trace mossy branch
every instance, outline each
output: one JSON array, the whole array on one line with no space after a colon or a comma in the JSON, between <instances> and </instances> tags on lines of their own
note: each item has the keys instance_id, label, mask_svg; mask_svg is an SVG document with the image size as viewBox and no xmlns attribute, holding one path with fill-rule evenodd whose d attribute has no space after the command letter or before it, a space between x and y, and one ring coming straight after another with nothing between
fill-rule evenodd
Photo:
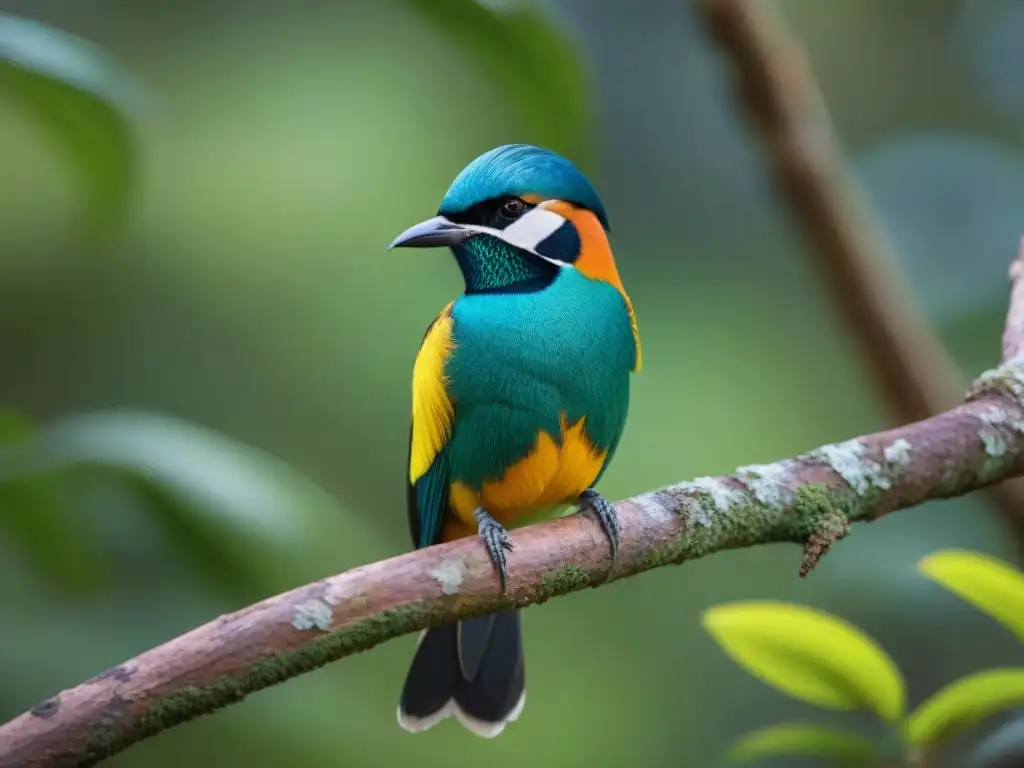
<instances>
[{"instance_id":1,"label":"mossy branch","mask_svg":"<svg viewBox=\"0 0 1024 768\"><path fill-rule=\"evenodd\" d=\"M221 617L42 702L0 728L0 768L92 765L161 731L238 701L252 693L394 638L443 623L512 607L525 607L564 594L724 550L775 542L797 542L804 550L800 573L805 575L854 522L864 522L931 499L955 497L1024 473L1024 362L1017 353L1024 345L1024 287L1015 279L1024 272L1024 248L1013 269L1014 288L1003 346L1010 358L978 379L964 403L939 415L892 430L820 447L795 458L739 468L729 476L700 478L645 493L616 504L622 525L621 549L614 573L606 538L595 521L581 514L513 531L508 593L499 595L497 578L481 542L473 537L404 554L312 583Z\"/></svg>"},{"instance_id":2,"label":"mossy branch","mask_svg":"<svg viewBox=\"0 0 1024 768\"><path fill-rule=\"evenodd\" d=\"M957 402L965 377L918 308L876 214L847 171L843 150L803 48L772 0L701 0L697 6L708 32L734 67L736 99L761 138L774 180L808 246L808 254L822 278L834 308L859 345L863 361L888 409L898 423L927 418ZM992 487L988 494L1020 546L1024 546L1024 482L1018 481Z\"/></svg>"}]
</instances>

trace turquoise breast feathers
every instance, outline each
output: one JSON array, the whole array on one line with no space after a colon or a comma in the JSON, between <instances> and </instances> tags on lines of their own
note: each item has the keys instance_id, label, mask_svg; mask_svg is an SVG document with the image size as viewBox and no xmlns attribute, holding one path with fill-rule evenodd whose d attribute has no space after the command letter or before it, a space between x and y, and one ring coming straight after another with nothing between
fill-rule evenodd
<instances>
[{"instance_id":1,"label":"turquoise breast feathers","mask_svg":"<svg viewBox=\"0 0 1024 768\"><path fill-rule=\"evenodd\" d=\"M584 431L596 449L613 453L626 421L629 399L629 372L635 356L634 339L623 297L613 286L584 277L573 269L566 269L544 290L528 293L480 294L460 297L453 306L455 346L444 371L458 412L456 437L449 447L448 465L455 479L473 486L500 476L506 468L527 454L536 441L538 429L557 437L560 433L560 417L563 413L571 424L586 416Z\"/></svg>"}]
</instances>

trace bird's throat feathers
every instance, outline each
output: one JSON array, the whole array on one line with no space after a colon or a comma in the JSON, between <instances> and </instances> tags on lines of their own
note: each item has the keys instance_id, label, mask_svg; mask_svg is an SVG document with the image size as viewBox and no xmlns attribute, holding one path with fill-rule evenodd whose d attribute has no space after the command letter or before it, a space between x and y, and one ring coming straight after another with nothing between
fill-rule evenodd
<instances>
[{"instance_id":1,"label":"bird's throat feathers","mask_svg":"<svg viewBox=\"0 0 1024 768\"><path fill-rule=\"evenodd\" d=\"M567 201L543 199L524 194L525 201L556 213L571 224L576 233L572 252L559 254L564 266L517 248L498 238L483 236L471 237L452 248L465 281L466 295L485 293L527 293L543 290L556 278L560 269L572 267L588 278L610 284L621 294L627 309L636 345L636 361L634 370L640 371L642 356L637 319L630 299L620 278L605 228L597 215L591 211Z\"/></svg>"},{"instance_id":2,"label":"bird's throat feathers","mask_svg":"<svg viewBox=\"0 0 1024 768\"><path fill-rule=\"evenodd\" d=\"M558 266L541 258L519 250L500 239L477 235L451 248L465 280L465 293L469 295L481 293L525 293L541 290L549 285L558 274Z\"/></svg>"}]
</instances>

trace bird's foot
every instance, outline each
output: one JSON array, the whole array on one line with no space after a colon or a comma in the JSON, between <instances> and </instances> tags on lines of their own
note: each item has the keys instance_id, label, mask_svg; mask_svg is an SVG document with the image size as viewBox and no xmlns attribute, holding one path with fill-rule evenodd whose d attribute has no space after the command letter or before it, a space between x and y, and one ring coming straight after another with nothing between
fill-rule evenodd
<instances>
[{"instance_id":1,"label":"bird's foot","mask_svg":"<svg viewBox=\"0 0 1024 768\"><path fill-rule=\"evenodd\" d=\"M513 547L506 530L491 514L481 507L475 511L474 517L478 525L478 534L485 544L492 561L498 572L501 590L503 594L506 590L508 569L505 551L511 551Z\"/></svg>"},{"instance_id":2,"label":"bird's foot","mask_svg":"<svg viewBox=\"0 0 1024 768\"><path fill-rule=\"evenodd\" d=\"M589 511L597 519L609 540L612 554L612 562L609 574L615 569L620 542L620 535L621 529L619 520L613 504L596 491L592 489L586 489L579 495L580 511Z\"/></svg>"}]
</instances>

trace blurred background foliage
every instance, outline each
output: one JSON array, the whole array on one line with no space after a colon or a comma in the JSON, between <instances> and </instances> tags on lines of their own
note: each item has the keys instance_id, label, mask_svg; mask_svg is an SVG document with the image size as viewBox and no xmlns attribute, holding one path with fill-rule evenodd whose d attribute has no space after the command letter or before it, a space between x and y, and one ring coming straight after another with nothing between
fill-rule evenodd
<instances>
[{"instance_id":1,"label":"blurred background foliage","mask_svg":"<svg viewBox=\"0 0 1024 768\"><path fill-rule=\"evenodd\" d=\"M167 5L108 0L0 0L0 10L82 37L99 50L0 22L0 343L0 721L57 691L254 598L407 549L403 484L411 362L427 322L460 288L455 264L442 253L388 254L385 246L399 230L433 212L453 176L477 153L506 141L543 143L574 158L592 176L611 214L614 246L641 321L646 369L636 378L630 426L602 488L613 499L666 483L774 458L885 426L886 418L818 288L804 247L769 182L758 146L734 105L723 63L703 35L692 7L678 0L386 1L183 0ZM713 765L734 738L767 720L803 719L809 708L757 683L718 652L697 621L703 608L728 600L779 599L824 607L867 630L901 665L914 706L951 679L982 668L1020 663L1020 647L1008 633L914 573L917 558L944 545L971 548L1012 560L1014 547L979 497L927 505L857 530L808 581L796 579L797 552L783 545L724 554L557 600L526 612L530 704L520 721L491 743L446 725L418 737L397 730L393 710L415 639L410 636L275 688L218 714L169 731L109 761L111 766L219 765L476 766L626 764ZM782 9L805 43L856 173L877 205L924 308L971 375L996 361L1006 296L1005 272L1024 224L1024 102L1019 84L1024 46L1024 3L1012 0L783 0ZM960 765L976 731L956 744L948 765Z\"/></svg>"}]
</instances>

